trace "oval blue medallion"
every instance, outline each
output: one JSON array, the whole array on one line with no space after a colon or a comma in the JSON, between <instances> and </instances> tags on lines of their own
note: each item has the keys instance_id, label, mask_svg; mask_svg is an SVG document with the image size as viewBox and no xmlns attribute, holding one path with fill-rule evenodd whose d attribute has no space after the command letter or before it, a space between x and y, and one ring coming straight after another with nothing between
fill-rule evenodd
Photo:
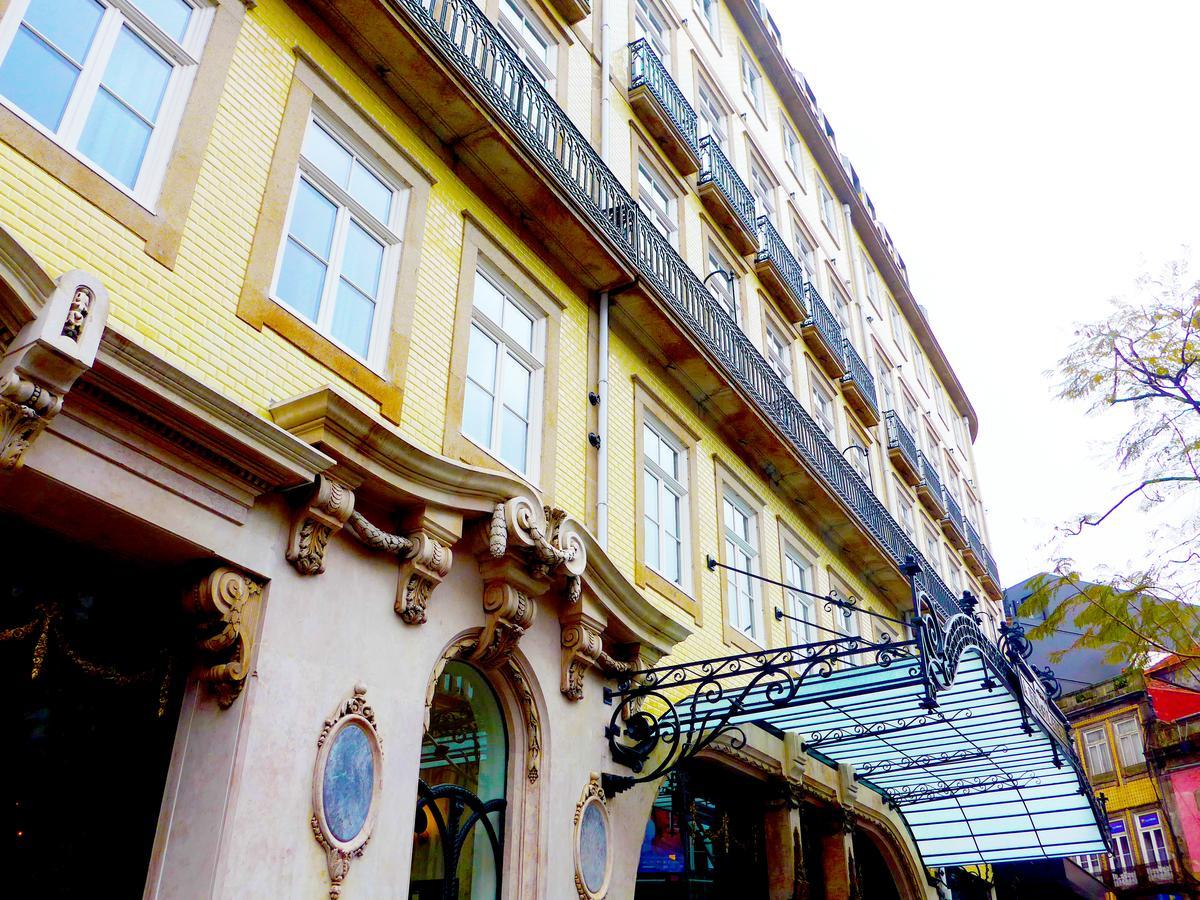
<instances>
[{"instance_id":1,"label":"oval blue medallion","mask_svg":"<svg viewBox=\"0 0 1200 900\"><path fill-rule=\"evenodd\" d=\"M602 889L607 871L608 853L608 839L606 822L598 803L590 802L584 808L579 835L579 856L584 884L589 892L596 893Z\"/></svg>"},{"instance_id":2,"label":"oval blue medallion","mask_svg":"<svg viewBox=\"0 0 1200 900\"><path fill-rule=\"evenodd\" d=\"M352 722L336 733L325 763L322 786L322 799L327 826L331 834L338 840L345 843L352 841L362 829L369 813L373 794L375 773L371 738L359 724Z\"/></svg>"}]
</instances>

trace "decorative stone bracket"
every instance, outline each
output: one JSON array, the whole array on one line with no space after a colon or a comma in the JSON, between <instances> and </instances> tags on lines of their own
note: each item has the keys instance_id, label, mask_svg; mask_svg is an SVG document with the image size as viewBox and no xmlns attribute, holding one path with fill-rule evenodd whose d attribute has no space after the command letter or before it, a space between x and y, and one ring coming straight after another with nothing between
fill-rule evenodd
<instances>
[{"instance_id":1,"label":"decorative stone bracket","mask_svg":"<svg viewBox=\"0 0 1200 900\"><path fill-rule=\"evenodd\" d=\"M194 585L186 594L184 600L185 610L196 620L200 638L197 648L213 662L200 674L222 708L229 708L240 694L250 672L255 636L261 611L262 586L240 571L225 567L218 567Z\"/></svg>"},{"instance_id":2,"label":"decorative stone bracket","mask_svg":"<svg viewBox=\"0 0 1200 900\"><path fill-rule=\"evenodd\" d=\"M21 329L0 361L0 472L13 471L21 467L25 453L61 409L66 395L78 378L92 367L107 318L109 301L107 292L97 277L74 269L58 279L57 286L34 320Z\"/></svg>"},{"instance_id":3,"label":"decorative stone bracket","mask_svg":"<svg viewBox=\"0 0 1200 900\"><path fill-rule=\"evenodd\" d=\"M603 637L605 623L589 615L583 611L580 603L576 602L567 607L559 617L561 633L561 691L568 700L578 701L583 698L583 681L587 669L594 667L607 677L623 676L638 670L640 663L636 657L631 661L617 660L604 650Z\"/></svg>"},{"instance_id":4,"label":"decorative stone bracket","mask_svg":"<svg viewBox=\"0 0 1200 900\"><path fill-rule=\"evenodd\" d=\"M453 557L450 545L453 535L439 531L437 537L427 529L419 529L406 536L385 532L354 510L354 494L348 487L324 475L319 474L313 494L294 519L286 557L302 575L314 575L324 572L324 557L330 538L344 527L358 540L370 549L394 555L401 559L395 610L407 624L417 625L426 622L428 603L433 590L449 573Z\"/></svg>"}]
</instances>

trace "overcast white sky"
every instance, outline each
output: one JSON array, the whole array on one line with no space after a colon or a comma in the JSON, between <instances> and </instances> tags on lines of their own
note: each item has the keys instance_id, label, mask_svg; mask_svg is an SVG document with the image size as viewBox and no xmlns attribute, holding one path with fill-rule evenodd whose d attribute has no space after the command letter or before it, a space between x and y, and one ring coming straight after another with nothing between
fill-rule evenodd
<instances>
[{"instance_id":1,"label":"overcast white sky","mask_svg":"<svg viewBox=\"0 0 1200 900\"><path fill-rule=\"evenodd\" d=\"M1200 6L1195 0L1153 0L1144 3L1023 0L994 5L933 0L838 0L834 2L767 0L793 64L805 74L908 266L912 284L980 416L976 450L994 552L1006 586L1047 566L1054 526L1082 512L1105 508L1122 493L1103 442L1117 427L1054 398L1046 374L1070 343L1074 323L1104 316L1108 298L1128 292L1135 275L1200 246L1200 79L1196 67ZM1145 519L1135 511L1066 546L1086 573L1106 563L1121 565L1145 548Z\"/></svg>"}]
</instances>

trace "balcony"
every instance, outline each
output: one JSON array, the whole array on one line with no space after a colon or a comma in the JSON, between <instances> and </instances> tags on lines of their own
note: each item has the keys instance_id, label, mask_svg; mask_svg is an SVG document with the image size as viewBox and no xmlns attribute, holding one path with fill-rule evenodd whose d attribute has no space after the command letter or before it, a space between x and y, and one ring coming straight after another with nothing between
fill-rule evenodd
<instances>
[{"instance_id":1,"label":"balcony","mask_svg":"<svg viewBox=\"0 0 1200 900\"><path fill-rule=\"evenodd\" d=\"M833 378L840 378L846 371L846 363L844 357L844 340L839 322L820 296L812 282L808 280L804 287L805 305L809 311L809 317L803 322L802 333L819 364L826 374Z\"/></svg>"},{"instance_id":2,"label":"balcony","mask_svg":"<svg viewBox=\"0 0 1200 900\"><path fill-rule=\"evenodd\" d=\"M847 372L841 379L844 393L848 403L868 426L875 426L880 420L877 397L874 379L865 363L848 338L843 340L844 357L847 367Z\"/></svg>"},{"instance_id":3,"label":"balcony","mask_svg":"<svg viewBox=\"0 0 1200 900\"><path fill-rule=\"evenodd\" d=\"M758 251L755 257L755 269L762 283L779 302L786 317L793 323L803 323L808 316L804 303L804 286L803 269L766 215L758 217Z\"/></svg>"},{"instance_id":4,"label":"balcony","mask_svg":"<svg viewBox=\"0 0 1200 900\"><path fill-rule=\"evenodd\" d=\"M921 479L919 465L919 452L914 438L894 410L887 410L884 415L887 433L887 448L889 457L907 484L914 487Z\"/></svg>"},{"instance_id":5,"label":"balcony","mask_svg":"<svg viewBox=\"0 0 1200 900\"><path fill-rule=\"evenodd\" d=\"M722 151L709 134L699 140L700 156L700 168L697 182L698 192L710 213L725 232L739 253L747 255L758 250L758 231L755 214L755 202L753 196Z\"/></svg>"},{"instance_id":6,"label":"balcony","mask_svg":"<svg viewBox=\"0 0 1200 900\"><path fill-rule=\"evenodd\" d=\"M964 549L967 543L964 518L961 507L947 489L944 494L944 500L946 512L945 517L940 521L944 532L951 544L960 551Z\"/></svg>"},{"instance_id":7,"label":"balcony","mask_svg":"<svg viewBox=\"0 0 1200 900\"><path fill-rule=\"evenodd\" d=\"M989 596L998 601L1002 598L1003 589L1000 583L997 564L986 546L982 546L983 564L984 571L981 577L982 583Z\"/></svg>"},{"instance_id":8,"label":"balcony","mask_svg":"<svg viewBox=\"0 0 1200 900\"><path fill-rule=\"evenodd\" d=\"M550 0L550 4L560 13L567 24L572 25L586 18L591 12L591 0Z\"/></svg>"},{"instance_id":9,"label":"balcony","mask_svg":"<svg viewBox=\"0 0 1200 900\"><path fill-rule=\"evenodd\" d=\"M985 571L984 552L982 542L973 524L968 521L965 526L967 538L967 542L963 550L963 558L971 572L977 576L982 577Z\"/></svg>"},{"instance_id":10,"label":"balcony","mask_svg":"<svg viewBox=\"0 0 1200 900\"><path fill-rule=\"evenodd\" d=\"M688 175L699 171L700 161L696 114L646 39L639 39L629 45L630 57L630 76L629 101L643 123L682 175Z\"/></svg>"},{"instance_id":11,"label":"balcony","mask_svg":"<svg viewBox=\"0 0 1200 900\"><path fill-rule=\"evenodd\" d=\"M921 478L916 487L918 495L926 507L934 516L935 520L940 520L944 514L944 490L940 477L928 458L923 451L918 451L918 467Z\"/></svg>"},{"instance_id":12,"label":"balcony","mask_svg":"<svg viewBox=\"0 0 1200 900\"><path fill-rule=\"evenodd\" d=\"M548 252L570 265L584 286L602 290L638 280L622 297L617 314L639 324L640 332L696 397L706 397L706 408L724 432L753 446L753 462L791 485L809 517L856 560L859 571L898 601L911 589L902 569L911 556L923 570L928 589L946 615L960 610L919 550L738 326L673 247L652 225L613 172L515 54L473 0L340 0L335 15L326 4L313 7L314 14L365 58L386 62L388 84L425 120L438 139L453 147L462 165L496 190L496 198L524 219ZM811 327L835 334L828 351L839 360L843 347L837 321L806 283L805 306L812 314L814 300L822 309ZM998 671L1008 665L996 649Z\"/></svg>"},{"instance_id":13,"label":"balcony","mask_svg":"<svg viewBox=\"0 0 1200 900\"><path fill-rule=\"evenodd\" d=\"M1116 869L1107 867L1099 877L1107 887L1117 892L1119 897L1157 897L1182 893L1189 895L1199 886L1194 878L1173 858L1158 864L1139 863L1131 868Z\"/></svg>"}]
</instances>

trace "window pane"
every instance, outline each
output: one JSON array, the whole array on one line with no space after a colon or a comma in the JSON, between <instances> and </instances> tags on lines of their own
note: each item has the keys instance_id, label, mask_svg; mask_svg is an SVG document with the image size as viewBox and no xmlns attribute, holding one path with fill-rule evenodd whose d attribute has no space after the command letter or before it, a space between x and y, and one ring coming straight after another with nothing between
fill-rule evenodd
<instances>
[{"instance_id":1,"label":"window pane","mask_svg":"<svg viewBox=\"0 0 1200 900\"><path fill-rule=\"evenodd\" d=\"M518 361L512 355L506 355L504 377L504 402L509 409L525 420L529 419L531 384L531 373Z\"/></svg>"},{"instance_id":2,"label":"window pane","mask_svg":"<svg viewBox=\"0 0 1200 900\"><path fill-rule=\"evenodd\" d=\"M659 463L658 450L660 443L658 436L652 428L648 425L644 425L643 440L644 453L646 458Z\"/></svg>"},{"instance_id":3,"label":"window pane","mask_svg":"<svg viewBox=\"0 0 1200 900\"><path fill-rule=\"evenodd\" d=\"M495 341L477 326L472 326L468 353L467 372L469 378L476 382L490 393L495 387L496 357L497 346Z\"/></svg>"},{"instance_id":4,"label":"window pane","mask_svg":"<svg viewBox=\"0 0 1200 900\"><path fill-rule=\"evenodd\" d=\"M505 305L503 328L523 348L532 352L533 321L531 317L509 299Z\"/></svg>"},{"instance_id":5,"label":"window pane","mask_svg":"<svg viewBox=\"0 0 1200 900\"><path fill-rule=\"evenodd\" d=\"M306 181L301 179L298 186L293 208L289 233L327 262L329 256L338 207Z\"/></svg>"},{"instance_id":6,"label":"window pane","mask_svg":"<svg viewBox=\"0 0 1200 900\"><path fill-rule=\"evenodd\" d=\"M348 193L383 224L388 224L393 190L356 160L352 170L348 189Z\"/></svg>"},{"instance_id":7,"label":"window pane","mask_svg":"<svg viewBox=\"0 0 1200 900\"><path fill-rule=\"evenodd\" d=\"M169 62L126 25L121 30L101 83L115 96L151 123L155 122L173 67Z\"/></svg>"},{"instance_id":8,"label":"window pane","mask_svg":"<svg viewBox=\"0 0 1200 900\"><path fill-rule=\"evenodd\" d=\"M528 429L527 423L506 409L502 415L502 425L501 444L499 454L503 461L518 471L524 472L526 467L526 452Z\"/></svg>"},{"instance_id":9,"label":"window pane","mask_svg":"<svg viewBox=\"0 0 1200 900\"><path fill-rule=\"evenodd\" d=\"M645 476L645 515L657 523L659 519L660 481L652 474L647 472Z\"/></svg>"},{"instance_id":10,"label":"window pane","mask_svg":"<svg viewBox=\"0 0 1200 900\"><path fill-rule=\"evenodd\" d=\"M675 449L664 440L661 444L660 457L663 466L670 475L678 481L680 479L679 462L679 454Z\"/></svg>"},{"instance_id":11,"label":"window pane","mask_svg":"<svg viewBox=\"0 0 1200 900\"><path fill-rule=\"evenodd\" d=\"M495 324L500 325L502 320L502 313L504 301L503 295L483 274L478 272L474 295L474 305Z\"/></svg>"},{"instance_id":12,"label":"window pane","mask_svg":"<svg viewBox=\"0 0 1200 900\"><path fill-rule=\"evenodd\" d=\"M298 313L312 321L316 320L324 285L326 266L289 237L286 245L276 288L276 295Z\"/></svg>"},{"instance_id":13,"label":"window pane","mask_svg":"<svg viewBox=\"0 0 1200 900\"><path fill-rule=\"evenodd\" d=\"M80 151L120 182L130 187L135 184L152 129L102 87L98 92L79 143Z\"/></svg>"},{"instance_id":14,"label":"window pane","mask_svg":"<svg viewBox=\"0 0 1200 900\"><path fill-rule=\"evenodd\" d=\"M167 34L174 38L177 42L181 40L186 32L193 8L183 0L134 0L134 4Z\"/></svg>"},{"instance_id":15,"label":"window pane","mask_svg":"<svg viewBox=\"0 0 1200 900\"><path fill-rule=\"evenodd\" d=\"M664 550L664 557L662 561L662 572L669 581L677 584L681 583L680 567L680 545L678 541L668 538Z\"/></svg>"},{"instance_id":16,"label":"window pane","mask_svg":"<svg viewBox=\"0 0 1200 900\"><path fill-rule=\"evenodd\" d=\"M343 277L364 293L373 298L377 296L384 246L356 222L352 221L347 234L341 267Z\"/></svg>"},{"instance_id":17,"label":"window pane","mask_svg":"<svg viewBox=\"0 0 1200 900\"><path fill-rule=\"evenodd\" d=\"M667 534L672 537L678 537L680 532L679 525L679 498L667 491L664 496L663 513L663 527Z\"/></svg>"},{"instance_id":18,"label":"window pane","mask_svg":"<svg viewBox=\"0 0 1200 900\"><path fill-rule=\"evenodd\" d=\"M364 358L368 355L375 306L374 301L343 280L339 282L332 324L332 337Z\"/></svg>"},{"instance_id":19,"label":"window pane","mask_svg":"<svg viewBox=\"0 0 1200 900\"><path fill-rule=\"evenodd\" d=\"M482 446L490 446L491 440L493 407L491 396L473 382L467 382L465 396L462 429L463 433Z\"/></svg>"},{"instance_id":20,"label":"window pane","mask_svg":"<svg viewBox=\"0 0 1200 900\"><path fill-rule=\"evenodd\" d=\"M77 63L82 64L96 32L103 14L103 7L94 0L32 0L23 19L28 25Z\"/></svg>"},{"instance_id":21,"label":"window pane","mask_svg":"<svg viewBox=\"0 0 1200 900\"><path fill-rule=\"evenodd\" d=\"M23 27L19 27L4 61L0 68L0 92L31 117L53 132L58 128L78 75L78 69Z\"/></svg>"},{"instance_id":22,"label":"window pane","mask_svg":"<svg viewBox=\"0 0 1200 900\"><path fill-rule=\"evenodd\" d=\"M351 154L337 142L317 122L311 121L307 130L302 149L303 156L340 187L346 187L353 160Z\"/></svg>"}]
</instances>

